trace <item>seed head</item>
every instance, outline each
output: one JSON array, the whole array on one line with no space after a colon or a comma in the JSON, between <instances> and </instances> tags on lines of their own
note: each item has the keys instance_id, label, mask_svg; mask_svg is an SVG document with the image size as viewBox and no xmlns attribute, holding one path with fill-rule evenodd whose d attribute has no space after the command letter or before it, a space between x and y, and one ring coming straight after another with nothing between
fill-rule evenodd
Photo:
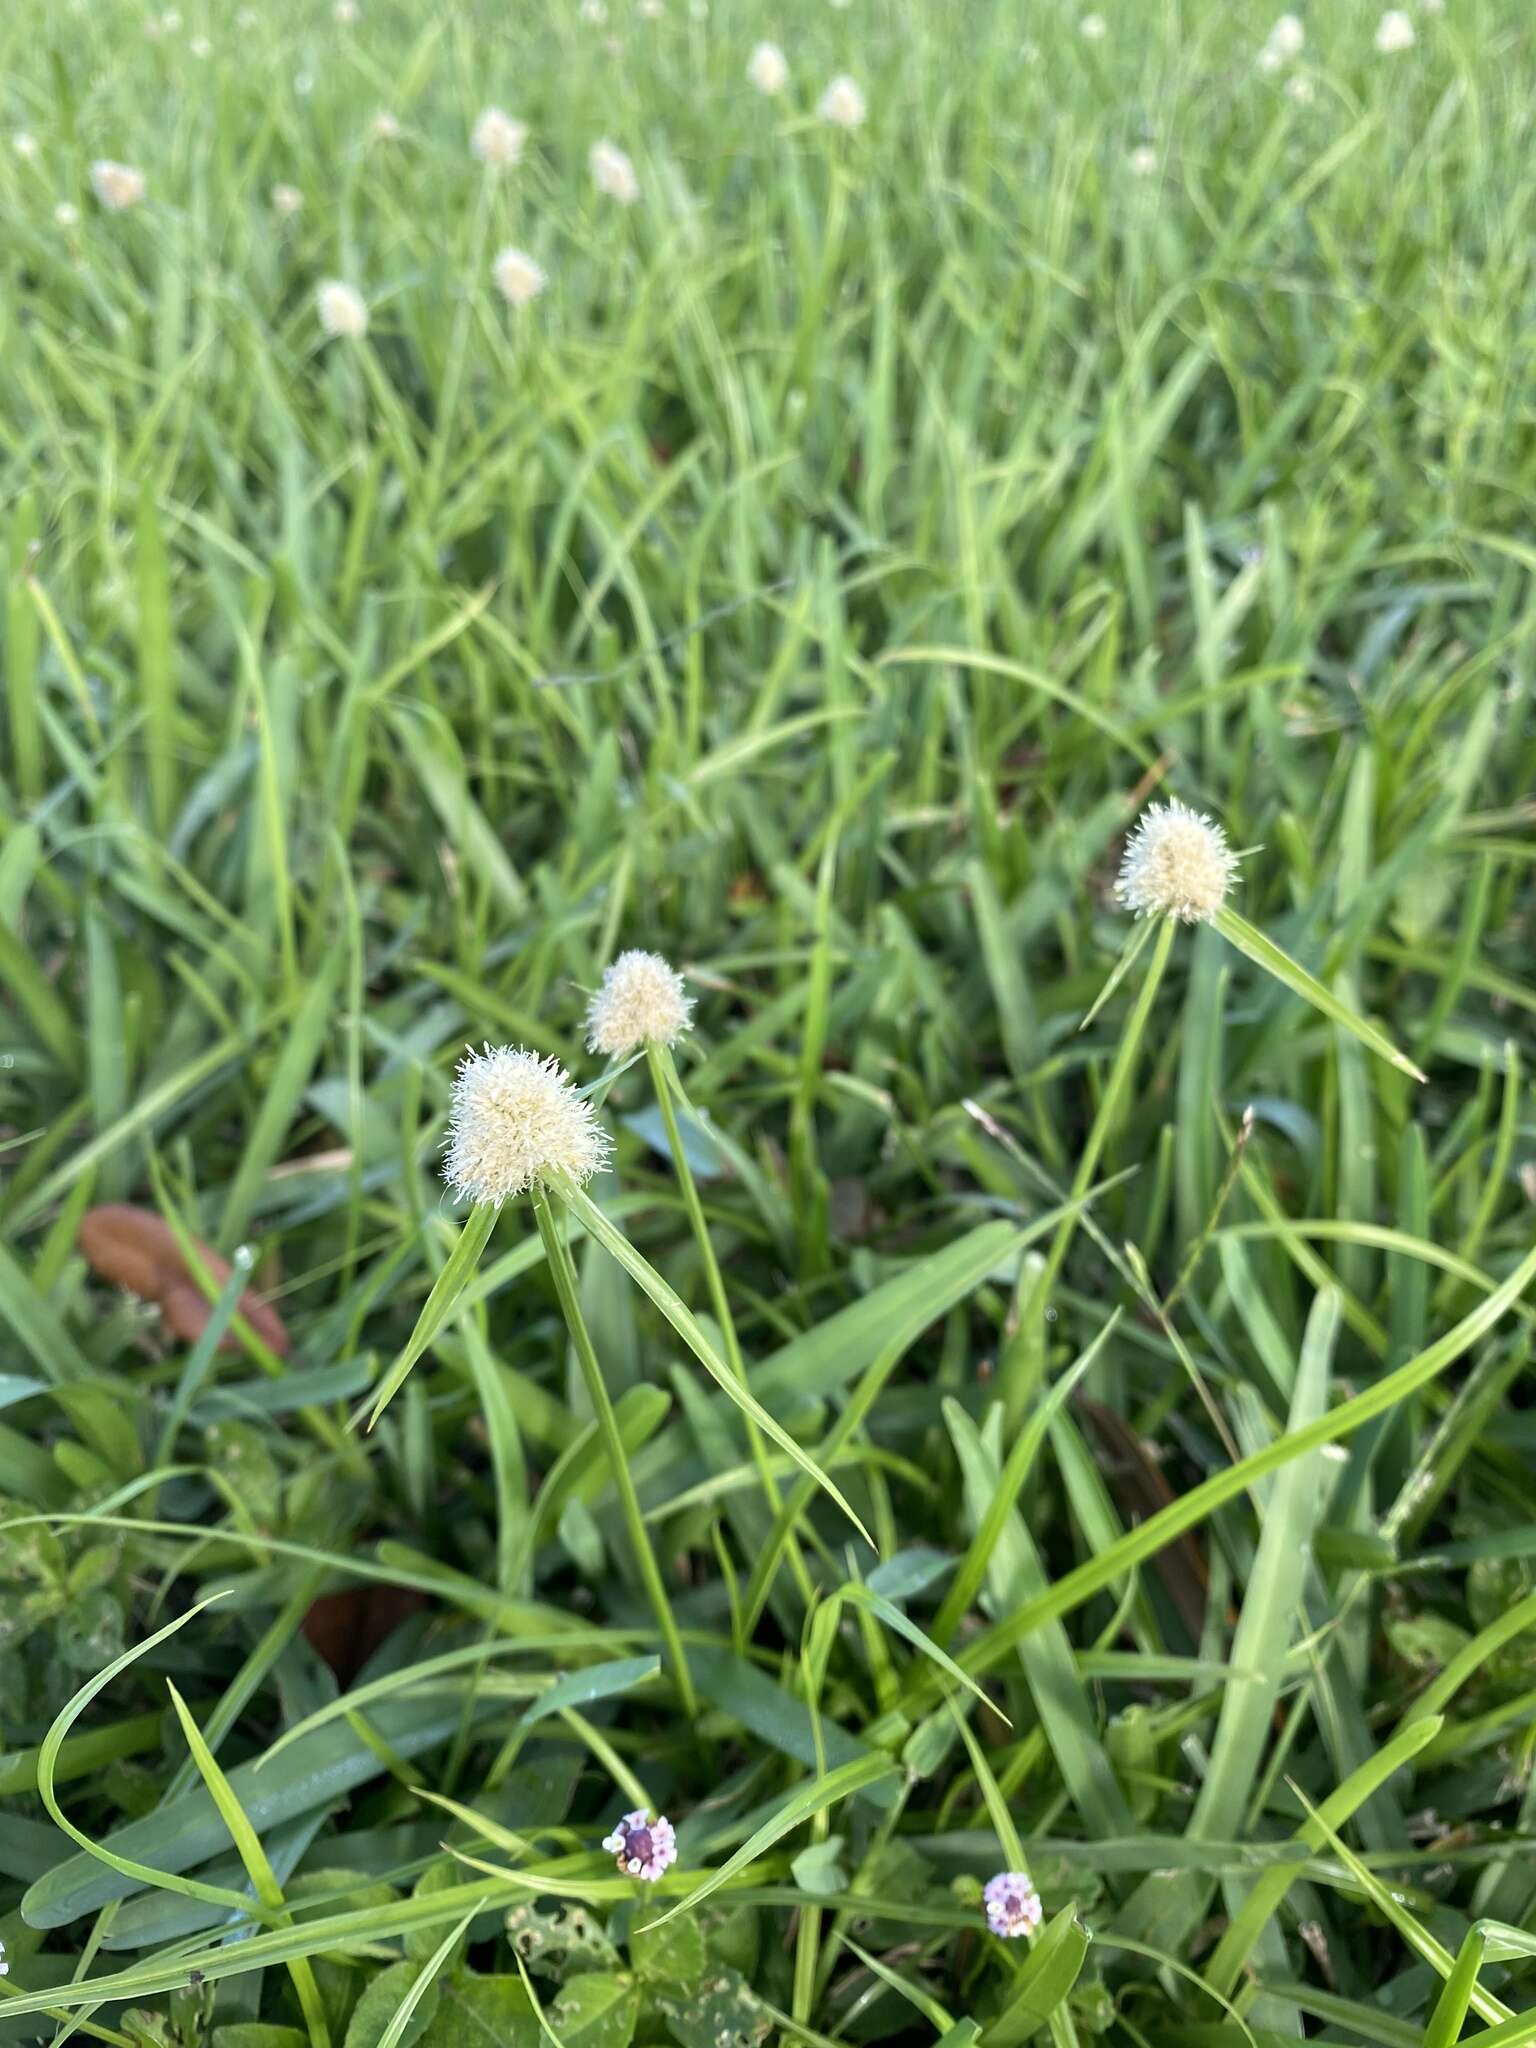
<instances>
[{"instance_id":1,"label":"seed head","mask_svg":"<svg viewBox=\"0 0 1536 2048\"><path fill-rule=\"evenodd\" d=\"M1222 906L1238 866L1220 825L1177 800L1153 806L1144 814L1126 846L1114 894L1134 915L1167 915L1189 923L1210 920Z\"/></svg>"},{"instance_id":2,"label":"seed head","mask_svg":"<svg viewBox=\"0 0 1536 2048\"><path fill-rule=\"evenodd\" d=\"M1107 24L1103 15L1095 12L1083 16L1079 23L1079 34L1085 41L1096 42L1103 41L1107 35Z\"/></svg>"},{"instance_id":3,"label":"seed head","mask_svg":"<svg viewBox=\"0 0 1536 2048\"><path fill-rule=\"evenodd\" d=\"M593 144L589 152L589 170L599 192L625 205L633 205L640 196L639 182L630 157L620 148L604 138Z\"/></svg>"},{"instance_id":4,"label":"seed head","mask_svg":"<svg viewBox=\"0 0 1536 2048\"><path fill-rule=\"evenodd\" d=\"M473 131L471 145L474 153L488 168L497 169L515 166L520 161L528 131L525 123L510 116L497 106L488 106L478 117Z\"/></svg>"},{"instance_id":5,"label":"seed head","mask_svg":"<svg viewBox=\"0 0 1536 2048\"><path fill-rule=\"evenodd\" d=\"M589 1103L577 1093L559 1062L527 1050L486 1046L481 1053L468 1052L457 1070L452 1092L444 1176L455 1195L477 1202L500 1203L557 1173L584 1184L604 1163L610 1144Z\"/></svg>"},{"instance_id":6,"label":"seed head","mask_svg":"<svg viewBox=\"0 0 1536 2048\"><path fill-rule=\"evenodd\" d=\"M73 202L62 201L54 208L54 222L60 229L69 230L78 226L80 219L79 209Z\"/></svg>"},{"instance_id":7,"label":"seed head","mask_svg":"<svg viewBox=\"0 0 1536 2048\"><path fill-rule=\"evenodd\" d=\"M270 197L273 211L281 218L291 218L300 212L304 205L304 196L301 190L292 184L278 183L272 187Z\"/></svg>"},{"instance_id":8,"label":"seed head","mask_svg":"<svg viewBox=\"0 0 1536 2048\"><path fill-rule=\"evenodd\" d=\"M142 202L146 195L147 183L144 173L136 167L104 159L93 162L90 168L91 183L99 203L111 212L129 210Z\"/></svg>"},{"instance_id":9,"label":"seed head","mask_svg":"<svg viewBox=\"0 0 1536 2048\"><path fill-rule=\"evenodd\" d=\"M1146 177L1155 174L1159 166L1159 154L1157 148L1149 143L1143 143L1134 148L1129 154L1128 165L1133 174L1139 177Z\"/></svg>"},{"instance_id":10,"label":"seed head","mask_svg":"<svg viewBox=\"0 0 1536 2048\"><path fill-rule=\"evenodd\" d=\"M588 1049L610 1058L624 1057L651 1042L671 1046L691 1025L692 1003L686 994L682 977L659 954L629 949L609 965L587 1011Z\"/></svg>"},{"instance_id":11,"label":"seed head","mask_svg":"<svg viewBox=\"0 0 1536 2048\"><path fill-rule=\"evenodd\" d=\"M532 256L515 247L507 246L499 252L492 265L492 277L497 288L510 304L520 307L529 303L543 291L547 282L546 273Z\"/></svg>"},{"instance_id":12,"label":"seed head","mask_svg":"<svg viewBox=\"0 0 1536 2048\"><path fill-rule=\"evenodd\" d=\"M672 1824L662 1815L652 1824L645 1808L625 1815L614 1831L601 1842L603 1849L613 1854L620 1872L648 1882L656 1882L676 1859L675 1834Z\"/></svg>"},{"instance_id":13,"label":"seed head","mask_svg":"<svg viewBox=\"0 0 1536 2048\"><path fill-rule=\"evenodd\" d=\"M1413 47L1416 41L1416 33L1410 16L1401 9L1390 9L1381 16L1375 35L1375 48L1382 54L1398 53Z\"/></svg>"},{"instance_id":14,"label":"seed head","mask_svg":"<svg viewBox=\"0 0 1536 2048\"><path fill-rule=\"evenodd\" d=\"M174 35L179 33L183 25L181 13L176 7L166 8L160 18L160 28L165 35Z\"/></svg>"},{"instance_id":15,"label":"seed head","mask_svg":"<svg viewBox=\"0 0 1536 2048\"><path fill-rule=\"evenodd\" d=\"M636 12L639 18L645 21L654 22L662 20L665 16L664 0L637 0Z\"/></svg>"},{"instance_id":16,"label":"seed head","mask_svg":"<svg viewBox=\"0 0 1536 2048\"><path fill-rule=\"evenodd\" d=\"M1029 1876L1022 1872L1005 1871L991 1878L983 1889L983 1899L989 1926L994 1933L1004 1938L1017 1938L1031 1933L1040 1923L1042 1916L1041 1901Z\"/></svg>"},{"instance_id":17,"label":"seed head","mask_svg":"<svg viewBox=\"0 0 1536 2048\"><path fill-rule=\"evenodd\" d=\"M846 74L839 74L830 81L819 102L817 110L819 118L825 122L849 130L859 128L865 122L867 109L863 91L854 79Z\"/></svg>"},{"instance_id":18,"label":"seed head","mask_svg":"<svg viewBox=\"0 0 1536 2048\"><path fill-rule=\"evenodd\" d=\"M188 46L190 54L199 61L206 61L212 55L212 44L211 39L203 35L199 35L192 38Z\"/></svg>"},{"instance_id":19,"label":"seed head","mask_svg":"<svg viewBox=\"0 0 1536 2048\"><path fill-rule=\"evenodd\" d=\"M332 10L334 20L339 26L348 27L356 25L360 19L361 11L356 0L336 0Z\"/></svg>"},{"instance_id":20,"label":"seed head","mask_svg":"<svg viewBox=\"0 0 1536 2048\"><path fill-rule=\"evenodd\" d=\"M13 148L18 158L26 162L34 162L39 158L40 146L35 136L28 131L17 131L13 137Z\"/></svg>"},{"instance_id":21,"label":"seed head","mask_svg":"<svg viewBox=\"0 0 1536 2048\"><path fill-rule=\"evenodd\" d=\"M317 309L321 324L327 335L333 338L360 339L367 333L369 322L368 306L361 294L351 284L338 280L327 280L320 285L317 292Z\"/></svg>"},{"instance_id":22,"label":"seed head","mask_svg":"<svg viewBox=\"0 0 1536 2048\"><path fill-rule=\"evenodd\" d=\"M781 48L770 40L757 43L751 54L746 73L749 83L759 92L766 96L775 96L783 92L788 82L789 73L787 61Z\"/></svg>"},{"instance_id":23,"label":"seed head","mask_svg":"<svg viewBox=\"0 0 1536 2048\"><path fill-rule=\"evenodd\" d=\"M608 16L605 0L581 0L579 17L583 23L595 26L602 26L606 24Z\"/></svg>"},{"instance_id":24,"label":"seed head","mask_svg":"<svg viewBox=\"0 0 1536 2048\"><path fill-rule=\"evenodd\" d=\"M1299 17L1293 13L1280 14L1271 29L1266 46L1281 61L1298 57L1305 46L1305 28Z\"/></svg>"},{"instance_id":25,"label":"seed head","mask_svg":"<svg viewBox=\"0 0 1536 2048\"><path fill-rule=\"evenodd\" d=\"M389 110L381 110L375 114L370 125L370 135L373 140L386 143L394 143L401 139L403 131L398 118Z\"/></svg>"},{"instance_id":26,"label":"seed head","mask_svg":"<svg viewBox=\"0 0 1536 2048\"><path fill-rule=\"evenodd\" d=\"M1286 95L1295 104L1305 106L1313 103L1315 96L1315 89L1313 81L1305 72L1297 72L1290 77L1285 86Z\"/></svg>"}]
</instances>

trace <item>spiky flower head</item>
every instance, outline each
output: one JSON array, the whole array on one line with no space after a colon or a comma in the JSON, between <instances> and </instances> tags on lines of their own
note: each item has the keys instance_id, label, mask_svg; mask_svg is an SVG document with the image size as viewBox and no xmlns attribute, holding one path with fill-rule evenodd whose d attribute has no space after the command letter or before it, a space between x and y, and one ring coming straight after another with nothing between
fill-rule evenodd
<instances>
[{"instance_id":1,"label":"spiky flower head","mask_svg":"<svg viewBox=\"0 0 1536 2048\"><path fill-rule=\"evenodd\" d=\"M864 93L856 81L848 74L839 74L830 81L818 104L818 117L825 122L850 130L860 127L865 122L867 109Z\"/></svg>"},{"instance_id":2,"label":"spiky flower head","mask_svg":"<svg viewBox=\"0 0 1536 2048\"><path fill-rule=\"evenodd\" d=\"M197 35L192 38L188 46L190 54L199 61L206 61L212 54L212 43L210 38L204 35Z\"/></svg>"},{"instance_id":3,"label":"spiky flower head","mask_svg":"<svg viewBox=\"0 0 1536 2048\"><path fill-rule=\"evenodd\" d=\"M1381 16L1375 35L1375 47L1381 54L1392 54L1412 48L1416 41L1416 33L1410 16L1402 9L1390 9Z\"/></svg>"},{"instance_id":4,"label":"spiky flower head","mask_svg":"<svg viewBox=\"0 0 1536 2048\"><path fill-rule=\"evenodd\" d=\"M510 304L520 307L529 303L543 291L547 282L546 273L531 255L513 246L506 246L498 253L492 265L492 277L497 289Z\"/></svg>"},{"instance_id":5,"label":"spiky flower head","mask_svg":"<svg viewBox=\"0 0 1536 2048\"><path fill-rule=\"evenodd\" d=\"M652 1824L646 1808L625 1815L614 1831L600 1845L614 1856L620 1873L654 1883L676 1859L675 1833L671 1823L662 1815Z\"/></svg>"},{"instance_id":6,"label":"spiky flower head","mask_svg":"<svg viewBox=\"0 0 1536 2048\"><path fill-rule=\"evenodd\" d=\"M54 209L54 219L56 226L64 230L71 230L80 224L80 209L70 201L61 201Z\"/></svg>"},{"instance_id":7,"label":"spiky flower head","mask_svg":"<svg viewBox=\"0 0 1536 2048\"><path fill-rule=\"evenodd\" d=\"M1107 24L1103 15L1096 12L1092 12L1083 16L1078 24L1080 37L1091 42L1103 41L1107 35Z\"/></svg>"},{"instance_id":8,"label":"spiky flower head","mask_svg":"<svg viewBox=\"0 0 1536 2048\"><path fill-rule=\"evenodd\" d=\"M1282 60L1295 58L1301 54L1306 41L1304 24L1296 14L1288 12L1280 14L1270 32L1266 47Z\"/></svg>"},{"instance_id":9,"label":"spiky flower head","mask_svg":"<svg viewBox=\"0 0 1536 2048\"><path fill-rule=\"evenodd\" d=\"M273 211L281 218L290 218L298 214L304 207L304 196L301 190L292 184L279 183L272 186L270 198Z\"/></svg>"},{"instance_id":10,"label":"spiky flower head","mask_svg":"<svg viewBox=\"0 0 1536 2048\"><path fill-rule=\"evenodd\" d=\"M690 1026L693 1006L681 977L661 955L641 950L627 950L611 963L589 1005L586 1019L589 1051L620 1059L650 1043L672 1046Z\"/></svg>"},{"instance_id":11,"label":"spiky flower head","mask_svg":"<svg viewBox=\"0 0 1536 2048\"><path fill-rule=\"evenodd\" d=\"M1286 95L1293 103L1303 106L1312 104L1315 98L1315 87L1312 79L1305 72L1297 72L1288 79L1285 87Z\"/></svg>"},{"instance_id":12,"label":"spiky flower head","mask_svg":"<svg viewBox=\"0 0 1536 2048\"><path fill-rule=\"evenodd\" d=\"M783 92L788 82L789 73L787 60L781 48L771 41L761 41L754 47L749 60L746 73L748 81L758 92L771 97Z\"/></svg>"},{"instance_id":13,"label":"spiky flower head","mask_svg":"<svg viewBox=\"0 0 1536 2048\"><path fill-rule=\"evenodd\" d=\"M478 118L472 133L471 146L474 154L489 168L496 169L512 167L519 163L528 134L527 125L496 106L487 106Z\"/></svg>"},{"instance_id":14,"label":"spiky flower head","mask_svg":"<svg viewBox=\"0 0 1536 2048\"><path fill-rule=\"evenodd\" d=\"M592 145L589 154L590 173L599 192L625 205L633 205L640 196L639 182L631 160L625 151L606 139L601 139Z\"/></svg>"},{"instance_id":15,"label":"spiky flower head","mask_svg":"<svg viewBox=\"0 0 1536 2048\"><path fill-rule=\"evenodd\" d=\"M90 179L98 202L108 211L126 211L141 203L146 196L147 184L144 172L135 167L103 158L93 162L90 168Z\"/></svg>"},{"instance_id":16,"label":"spiky flower head","mask_svg":"<svg viewBox=\"0 0 1536 2048\"><path fill-rule=\"evenodd\" d=\"M356 25L360 21L361 11L356 0L336 0L333 9L333 18L338 26L347 27Z\"/></svg>"},{"instance_id":17,"label":"spiky flower head","mask_svg":"<svg viewBox=\"0 0 1536 2048\"><path fill-rule=\"evenodd\" d=\"M523 1048L485 1046L481 1052L468 1051L457 1070L452 1091L444 1176L454 1193L471 1201L501 1203L556 1174L584 1184L605 1162L610 1143L589 1102L579 1095L559 1062Z\"/></svg>"},{"instance_id":18,"label":"spiky flower head","mask_svg":"<svg viewBox=\"0 0 1536 2048\"><path fill-rule=\"evenodd\" d=\"M1128 165L1133 174L1139 177L1146 177L1156 174L1159 166L1159 153L1155 145L1148 143L1141 143L1129 152Z\"/></svg>"},{"instance_id":19,"label":"spiky flower head","mask_svg":"<svg viewBox=\"0 0 1536 2048\"><path fill-rule=\"evenodd\" d=\"M1004 1938L1017 1938L1031 1933L1040 1923L1042 1916L1041 1901L1029 1876L1022 1872L1005 1871L994 1876L983 1888L983 1900L989 1926L994 1933Z\"/></svg>"},{"instance_id":20,"label":"spiky flower head","mask_svg":"<svg viewBox=\"0 0 1536 2048\"><path fill-rule=\"evenodd\" d=\"M367 333L369 322L368 306L362 295L351 284L333 279L322 282L317 291L317 310L324 333L333 338L360 339Z\"/></svg>"},{"instance_id":21,"label":"spiky flower head","mask_svg":"<svg viewBox=\"0 0 1536 2048\"><path fill-rule=\"evenodd\" d=\"M403 131L400 121L391 111L386 109L376 112L370 124L370 135L373 140L386 143L394 143L402 138Z\"/></svg>"},{"instance_id":22,"label":"spiky flower head","mask_svg":"<svg viewBox=\"0 0 1536 2048\"><path fill-rule=\"evenodd\" d=\"M1136 915L1166 915L1190 923L1210 920L1222 908L1238 864L1223 831L1214 821L1175 799L1164 805L1153 805L1142 817L1126 846L1114 892L1118 900Z\"/></svg>"},{"instance_id":23,"label":"spiky flower head","mask_svg":"<svg viewBox=\"0 0 1536 2048\"><path fill-rule=\"evenodd\" d=\"M36 162L40 153L40 146L35 136L27 131L17 131L13 137L13 148L18 158L26 162Z\"/></svg>"}]
</instances>

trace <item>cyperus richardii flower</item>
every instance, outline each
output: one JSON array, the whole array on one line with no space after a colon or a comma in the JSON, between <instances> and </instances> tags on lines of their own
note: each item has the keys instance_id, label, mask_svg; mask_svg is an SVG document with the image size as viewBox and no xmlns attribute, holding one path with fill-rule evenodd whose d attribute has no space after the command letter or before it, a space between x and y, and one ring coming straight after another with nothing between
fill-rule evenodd
<instances>
[{"instance_id":1,"label":"cyperus richardii flower","mask_svg":"<svg viewBox=\"0 0 1536 2048\"><path fill-rule=\"evenodd\" d=\"M488 106L480 113L473 130L471 144L473 152L488 168L496 169L514 167L520 161L528 133L526 124L495 106Z\"/></svg>"},{"instance_id":2,"label":"cyperus richardii flower","mask_svg":"<svg viewBox=\"0 0 1536 2048\"><path fill-rule=\"evenodd\" d=\"M1189 923L1210 921L1222 907L1238 865L1220 825L1175 799L1164 805L1153 805L1143 816L1127 844L1114 892L1118 900L1137 915L1163 915Z\"/></svg>"},{"instance_id":3,"label":"cyperus richardii flower","mask_svg":"<svg viewBox=\"0 0 1536 2048\"><path fill-rule=\"evenodd\" d=\"M621 1873L655 1883L676 1859L675 1835L671 1822L661 1815L653 1824L645 1808L626 1814L613 1833L603 1839L601 1846L613 1855Z\"/></svg>"},{"instance_id":4,"label":"cyperus richardii flower","mask_svg":"<svg viewBox=\"0 0 1536 2048\"><path fill-rule=\"evenodd\" d=\"M586 1019L589 1050L611 1058L622 1058L650 1043L672 1046L691 1023L692 1003L685 991L683 979L661 955L640 950L628 950L611 963L589 1005Z\"/></svg>"},{"instance_id":5,"label":"cyperus richardii flower","mask_svg":"<svg viewBox=\"0 0 1536 2048\"><path fill-rule=\"evenodd\" d=\"M1409 15L1401 9L1391 9L1382 15L1375 34L1375 48L1382 54L1398 53L1413 47L1417 39L1413 23Z\"/></svg>"},{"instance_id":6,"label":"cyperus richardii flower","mask_svg":"<svg viewBox=\"0 0 1536 2048\"><path fill-rule=\"evenodd\" d=\"M761 41L753 48L747 68L747 79L756 90L766 96L776 96L785 90L789 76L787 60L779 46L771 41Z\"/></svg>"},{"instance_id":7,"label":"cyperus richardii flower","mask_svg":"<svg viewBox=\"0 0 1536 2048\"><path fill-rule=\"evenodd\" d=\"M317 309L321 324L327 335L333 338L360 339L368 332L369 314L366 301L354 287L342 280L327 280L320 285L317 292Z\"/></svg>"},{"instance_id":8,"label":"cyperus richardii flower","mask_svg":"<svg viewBox=\"0 0 1536 2048\"><path fill-rule=\"evenodd\" d=\"M819 101L817 111L820 119L832 125L852 130L861 126L866 118L866 101L862 90L852 76L841 74L831 80Z\"/></svg>"},{"instance_id":9,"label":"cyperus richardii flower","mask_svg":"<svg viewBox=\"0 0 1536 2048\"><path fill-rule=\"evenodd\" d=\"M104 208L111 211L125 211L141 203L146 195L147 183L144 173L135 167L103 158L93 162L90 168L91 183L97 199Z\"/></svg>"},{"instance_id":10,"label":"cyperus richardii flower","mask_svg":"<svg viewBox=\"0 0 1536 2048\"><path fill-rule=\"evenodd\" d=\"M1042 1902L1029 1876L1023 1872L1005 1871L994 1876L983 1888L983 1900L989 1926L994 1933L1004 1938L1016 1938L1032 1933L1042 1919Z\"/></svg>"},{"instance_id":11,"label":"cyperus richardii flower","mask_svg":"<svg viewBox=\"0 0 1536 2048\"><path fill-rule=\"evenodd\" d=\"M452 1092L444 1176L455 1194L475 1202L501 1203L556 1175L583 1184L604 1164L610 1143L589 1102L578 1094L558 1061L524 1049L486 1046L480 1053L468 1052L457 1070Z\"/></svg>"},{"instance_id":12,"label":"cyperus richardii flower","mask_svg":"<svg viewBox=\"0 0 1536 2048\"><path fill-rule=\"evenodd\" d=\"M511 305L520 306L528 304L544 290L547 280L544 270L531 255L513 246L507 246L498 253L492 264L492 277L497 289Z\"/></svg>"},{"instance_id":13,"label":"cyperus richardii flower","mask_svg":"<svg viewBox=\"0 0 1536 2048\"><path fill-rule=\"evenodd\" d=\"M602 139L593 144L589 152L589 169L595 185L602 194L626 205L633 205L639 198L639 183L631 159L621 148L606 139Z\"/></svg>"}]
</instances>

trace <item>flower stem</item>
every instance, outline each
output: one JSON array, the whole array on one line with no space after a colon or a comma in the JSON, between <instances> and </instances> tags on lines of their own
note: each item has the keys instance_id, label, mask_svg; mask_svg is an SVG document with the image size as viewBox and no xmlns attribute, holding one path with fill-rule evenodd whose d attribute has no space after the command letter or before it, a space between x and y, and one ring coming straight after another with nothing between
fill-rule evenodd
<instances>
[{"instance_id":1,"label":"flower stem","mask_svg":"<svg viewBox=\"0 0 1536 2048\"><path fill-rule=\"evenodd\" d=\"M691 1719L697 1715L697 1699L683 1648L681 1636L645 1526L614 1410L579 1303L575 1272L565 1238L552 1209L548 1192L536 1184L530 1194L547 1260L600 1433L608 1453L613 1479L638 1569L653 1608L685 1713Z\"/></svg>"}]
</instances>

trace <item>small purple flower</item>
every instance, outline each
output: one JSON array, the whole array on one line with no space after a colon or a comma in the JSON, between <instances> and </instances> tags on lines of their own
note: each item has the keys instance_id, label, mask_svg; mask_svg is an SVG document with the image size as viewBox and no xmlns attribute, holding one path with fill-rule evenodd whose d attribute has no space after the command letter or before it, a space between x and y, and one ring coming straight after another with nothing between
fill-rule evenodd
<instances>
[{"instance_id":1,"label":"small purple flower","mask_svg":"<svg viewBox=\"0 0 1536 2048\"><path fill-rule=\"evenodd\" d=\"M1029 1876L1022 1872L1002 1872L990 1879L982 1891L989 1928L1002 1938L1016 1938L1033 1932L1043 1918L1041 1901Z\"/></svg>"},{"instance_id":2,"label":"small purple flower","mask_svg":"<svg viewBox=\"0 0 1536 2048\"><path fill-rule=\"evenodd\" d=\"M657 1881L677 1858L673 1825L662 1815L651 1824L647 1808L626 1814L614 1832L603 1840L601 1846L614 1855L620 1872L651 1882Z\"/></svg>"}]
</instances>

